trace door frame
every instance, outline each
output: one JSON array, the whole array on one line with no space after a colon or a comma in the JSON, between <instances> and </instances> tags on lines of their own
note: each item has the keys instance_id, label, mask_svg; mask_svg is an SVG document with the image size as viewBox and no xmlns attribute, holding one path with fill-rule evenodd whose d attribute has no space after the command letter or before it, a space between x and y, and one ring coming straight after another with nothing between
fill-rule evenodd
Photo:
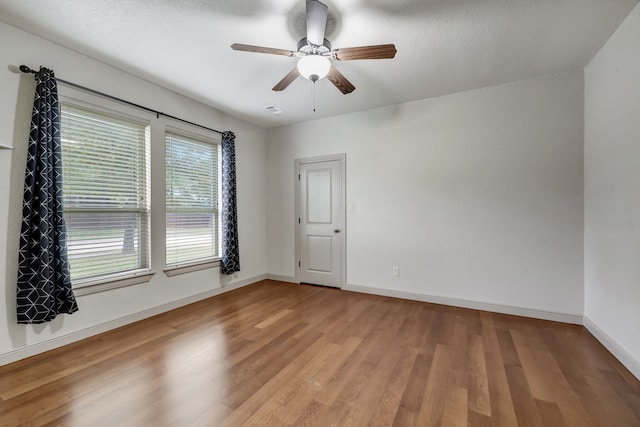
<instances>
[{"instance_id":1,"label":"door frame","mask_svg":"<svg viewBox=\"0 0 640 427\"><path fill-rule=\"evenodd\" d=\"M296 283L301 284L299 263L301 259L300 228L299 220L300 216L300 181L299 177L300 165L305 164L316 163L328 161L338 161L340 165L341 182L340 189L340 201L342 205L341 211L343 220L341 231L342 236L341 255L340 259L341 265L341 271L339 275L340 283L338 288L342 290L346 283L346 242L347 228L346 205L346 153L340 153L328 155L300 158L294 160L294 207L295 213L294 217L295 241L294 277Z\"/></svg>"}]
</instances>

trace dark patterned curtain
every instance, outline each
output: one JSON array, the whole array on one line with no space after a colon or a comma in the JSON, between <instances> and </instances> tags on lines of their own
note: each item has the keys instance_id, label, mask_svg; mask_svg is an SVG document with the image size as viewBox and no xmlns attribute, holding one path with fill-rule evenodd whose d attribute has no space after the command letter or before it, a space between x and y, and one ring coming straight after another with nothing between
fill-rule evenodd
<instances>
[{"instance_id":1,"label":"dark patterned curtain","mask_svg":"<svg viewBox=\"0 0 640 427\"><path fill-rule=\"evenodd\" d=\"M66 240L66 229L62 213L62 166L60 132L60 123L57 85L53 71L41 67L39 72L35 73L36 87L28 149L20 242L17 290L17 323L41 323L53 320L60 313L72 313L79 310L71 287Z\"/></svg>"},{"instance_id":2,"label":"dark patterned curtain","mask_svg":"<svg viewBox=\"0 0 640 427\"><path fill-rule=\"evenodd\" d=\"M239 255L237 220L237 212L235 150L234 144L235 136L233 132L224 132L222 136L222 246L222 253L221 270L223 274L229 275L240 270Z\"/></svg>"}]
</instances>

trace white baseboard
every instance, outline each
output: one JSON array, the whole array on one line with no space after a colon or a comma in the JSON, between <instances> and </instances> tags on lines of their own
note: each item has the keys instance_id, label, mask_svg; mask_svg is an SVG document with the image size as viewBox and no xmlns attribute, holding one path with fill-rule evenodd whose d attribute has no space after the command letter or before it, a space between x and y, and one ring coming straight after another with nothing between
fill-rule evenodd
<instances>
[{"instance_id":1,"label":"white baseboard","mask_svg":"<svg viewBox=\"0 0 640 427\"><path fill-rule=\"evenodd\" d=\"M286 282L291 283L298 283L295 278L296 277L290 276L281 275L273 274L267 274L267 278L271 280Z\"/></svg>"},{"instance_id":2,"label":"white baseboard","mask_svg":"<svg viewBox=\"0 0 640 427\"><path fill-rule=\"evenodd\" d=\"M631 372L634 376L640 380L640 361L635 358L629 353L612 338L593 322L586 314L584 317L584 326L593 336Z\"/></svg>"},{"instance_id":3,"label":"white baseboard","mask_svg":"<svg viewBox=\"0 0 640 427\"><path fill-rule=\"evenodd\" d=\"M258 282L267 278L267 274L256 276L236 282L214 289L139 312L84 329L30 345L19 348L0 355L0 366L11 363L84 339L166 312L190 304L227 292Z\"/></svg>"},{"instance_id":4,"label":"white baseboard","mask_svg":"<svg viewBox=\"0 0 640 427\"><path fill-rule=\"evenodd\" d=\"M565 323L583 325L583 315L552 312L527 308L488 303L477 301L435 296L378 288L347 284L342 290L385 296L438 304L473 309L498 313L514 315L539 319L555 321Z\"/></svg>"}]
</instances>

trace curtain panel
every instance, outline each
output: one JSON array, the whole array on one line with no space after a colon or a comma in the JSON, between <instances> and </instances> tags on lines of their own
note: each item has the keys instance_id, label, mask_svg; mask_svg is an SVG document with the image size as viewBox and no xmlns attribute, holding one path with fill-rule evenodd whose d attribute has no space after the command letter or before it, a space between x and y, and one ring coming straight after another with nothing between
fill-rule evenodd
<instances>
[{"instance_id":1,"label":"curtain panel","mask_svg":"<svg viewBox=\"0 0 640 427\"><path fill-rule=\"evenodd\" d=\"M17 323L41 323L53 320L59 314L76 312L78 308L71 286L62 201L62 153L60 135L60 115L57 90L57 84L53 71L41 67L39 72L35 73L36 86L29 139L23 202L23 217L21 227L17 289Z\"/></svg>"},{"instance_id":2,"label":"curtain panel","mask_svg":"<svg viewBox=\"0 0 640 427\"><path fill-rule=\"evenodd\" d=\"M238 241L236 184L235 145L235 136L233 132L226 131L222 135L222 142L221 146L222 156L222 249L221 272L226 275L229 275L240 270L239 250Z\"/></svg>"}]
</instances>

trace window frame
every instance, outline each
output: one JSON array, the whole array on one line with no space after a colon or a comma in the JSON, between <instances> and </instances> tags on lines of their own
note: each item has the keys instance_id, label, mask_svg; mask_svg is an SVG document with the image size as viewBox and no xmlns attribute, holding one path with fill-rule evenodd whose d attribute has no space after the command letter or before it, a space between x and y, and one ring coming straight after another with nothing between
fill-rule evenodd
<instances>
[{"instance_id":1,"label":"window frame","mask_svg":"<svg viewBox=\"0 0 640 427\"><path fill-rule=\"evenodd\" d=\"M125 104L63 85L58 87L59 95L59 103L62 112L62 105L67 105L77 108L84 109L116 118L139 123L147 128L146 132L148 136L145 150L147 190L148 195L146 217L147 224L146 229L146 243L147 267L120 272L100 275L72 281L72 288L76 296L86 295L107 290L149 282L154 275L153 264L152 243L154 239L152 231L152 182L151 175L153 143L153 129L156 125L153 121L153 116ZM63 150L63 162L64 160L64 148Z\"/></svg>"},{"instance_id":2,"label":"window frame","mask_svg":"<svg viewBox=\"0 0 640 427\"><path fill-rule=\"evenodd\" d=\"M221 188L222 184L222 164L221 147L222 139L220 135L213 132L184 124L183 126L167 125L164 126L163 138L164 168L165 173L164 186L164 252L164 273L170 277L195 271L217 267L220 265L221 255L221 222L222 218L221 214L222 194ZM210 258L188 261L172 264L167 264L167 232L168 224L167 220L168 206L168 201L166 200L167 186L167 134L172 134L195 140L200 143L209 144L215 147L216 153L216 182L217 186L216 191L216 206L214 209L214 216L216 227L214 241L216 255Z\"/></svg>"}]
</instances>

